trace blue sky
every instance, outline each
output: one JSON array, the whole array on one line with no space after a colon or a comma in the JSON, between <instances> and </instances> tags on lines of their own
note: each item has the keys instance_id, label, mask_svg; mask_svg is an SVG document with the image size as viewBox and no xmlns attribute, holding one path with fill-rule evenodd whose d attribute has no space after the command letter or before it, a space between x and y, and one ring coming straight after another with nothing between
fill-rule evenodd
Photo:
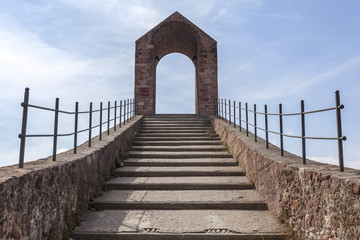
<instances>
[{"instance_id":1,"label":"blue sky","mask_svg":"<svg viewBox=\"0 0 360 240\"><path fill-rule=\"evenodd\" d=\"M317 1L303 0L283 1L247 0L225 1L208 0L188 1L149 0L145 1L104 0L56 0L52 1L30 0L0 0L0 116L0 149L1 153L0 166L18 163L19 134L21 123L21 105L25 86L31 88L31 103L52 107L55 97L60 97L60 108L71 110L75 101L80 101L80 109L87 109L89 102L113 101L132 97L134 80L134 57L135 41L141 36L175 11L178 11L218 41L219 91L220 97L257 105L261 111L265 102L269 107L269 111L276 112L279 103L283 104L284 113L300 110L300 100L305 100L305 107L309 110L334 106L334 91L339 89L345 108L343 112L343 133L349 137L344 144L346 166L360 168L360 127L358 123L360 99L360 14L360 1L346 1L322 0ZM157 69L157 112L194 112L194 68L190 60L182 54L169 54L161 60ZM307 122L307 134L314 136L336 136L335 116L334 112L308 117ZM308 141L308 156L318 161L337 163L336 142ZM36 111L30 112L29 133L52 133L52 116ZM27 161L51 155L51 139L35 139L28 142L26 154ZM292 119L284 121L286 133L299 134L299 119ZM285 149L300 155L300 142L286 139ZM60 131L71 131L72 120L63 118ZM71 139L64 139L59 142L59 149L71 149ZM271 142L278 144L278 136L271 136ZM277 120L273 119L273 128L277 131Z\"/></svg>"}]
</instances>

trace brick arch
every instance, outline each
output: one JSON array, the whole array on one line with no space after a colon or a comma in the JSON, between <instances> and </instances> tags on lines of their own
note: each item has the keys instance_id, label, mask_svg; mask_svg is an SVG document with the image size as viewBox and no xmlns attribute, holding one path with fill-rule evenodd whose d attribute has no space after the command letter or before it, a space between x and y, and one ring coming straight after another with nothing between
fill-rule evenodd
<instances>
[{"instance_id":1,"label":"brick arch","mask_svg":"<svg viewBox=\"0 0 360 240\"><path fill-rule=\"evenodd\" d=\"M194 64L195 68L195 113L203 115L210 115L215 114L215 108L214 101L218 96L217 71L217 42L179 13L176 12L162 22L136 41L135 66L135 98L138 104L138 113L144 115L151 115L155 114L156 93L156 68L158 63L165 55L176 52L181 53L189 57Z\"/></svg>"}]
</instances>

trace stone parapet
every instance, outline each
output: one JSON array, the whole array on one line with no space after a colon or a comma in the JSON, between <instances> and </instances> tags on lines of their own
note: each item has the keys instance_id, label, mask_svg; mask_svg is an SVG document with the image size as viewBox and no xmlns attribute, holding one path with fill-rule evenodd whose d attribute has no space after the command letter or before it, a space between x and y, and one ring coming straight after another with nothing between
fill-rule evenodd
<instances>
[{"instance_id":1,"label":"stone parapet","mask_svg":"<svg viewBox=\"0 0 360 240\"><path fill-rule=\"evenodd\" d=\"M87 210L90 199L101 194L106 179L109 179L120 150L127 146L127 142L134 136L134 132L140 127L142 116L139 116L116 131L110 131L110 135L103 133L101 142L98 137L92 138L92 147L88 147L88 141L78 147L77 154L73 154L72 150L57 155L57 161L53 162L51 157L26 163L22 170L16 165L0 168L0 239L61 239L66 238L68 233L78 222L82 213Z\"/></svg>"},{"instance_id":2,"label":"stone parapet","mask_svg":"<svg viewBox=\"0 0 360 240\"><path fill-rule=\"evenodd\" d=\"M234 127L214 116L209 117L216 131L229 148L229 150L237 160L257 189L265 198L271 211L290 226L290 231L296 234L299 239L360 239L360 170L346 168L344 172L339 172L338 166L329 165L307 160L307 164L303 166L301 157L286 152L284 157L280 157L280 149L273 145L266 149L264 140L258 137L258 142L254 143L254 137L250 132L248 138L244 129L241 133L238 127L234 130Z\"/></svg>"}]
</instances>

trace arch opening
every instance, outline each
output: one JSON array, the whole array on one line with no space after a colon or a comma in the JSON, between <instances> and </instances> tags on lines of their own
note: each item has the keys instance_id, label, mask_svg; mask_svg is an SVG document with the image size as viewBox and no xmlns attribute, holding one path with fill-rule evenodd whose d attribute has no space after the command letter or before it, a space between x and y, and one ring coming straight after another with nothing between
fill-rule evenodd
<instances>
[{"instance_id":1,"label":"arch opening","mask_svg":"<svg viewBox=\"0 0 360 240\"><path fill-rule=\"evenodd\" d=\"M195 114L195 67L192 61L186 56L180 53L172 53L164 56L159 62L156 67L156 100L155 113L188 113Z\"/></svg>"},{"instance_id":2,"label":"arch opening","mask_svg":"<svg viewBox=\"0 0 360 240\"><path fill-rule=\"evenodd\" d=\"M217 77L217 42L179 13L175 12L170 16L136 41L135 64L135 99L137 102L138 113L144 115L152 115L159 111L156 110L156 96L160 97L156 89L157 79L157 66L160 60L165 56L171 53L181 53L187 56L193 63L195 70L195 85L193 82L188 86L184 81L182 85L184 88L194 86L195 90L193 91L195 110L196 114L206 115L215 114L216 106L214 102L217 98L218 94Z\"/></svg>"}]
</instances>

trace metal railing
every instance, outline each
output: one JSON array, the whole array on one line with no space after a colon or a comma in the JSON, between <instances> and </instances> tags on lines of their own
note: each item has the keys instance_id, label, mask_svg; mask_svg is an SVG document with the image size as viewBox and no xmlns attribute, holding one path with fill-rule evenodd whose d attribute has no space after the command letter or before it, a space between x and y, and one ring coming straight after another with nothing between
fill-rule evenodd
<instances>
[{"instance_id":1,"label":"metal railing","mask_svg":"<svg viewBox=\"0 0 360 240\"><path fill-rule=\"evenodd\" d=\"M120 128L123 121L123 126L137 115L137 104L134 99L129 99L121 100L119 105L117 105L117 101L114 101L114 105L112 107L110 101L108 101L107 107L103 109L103 103L100 101L100 108L94 110L92 101L89 105L89 111L79 111L79 103L75 102L75 111L64 111L59 109L59 98L56 98L55 103L55 108L50 108L29 104L29 88L25 88L24 101L20 104L23 108L22 124L21 133L18 135L21 140L20 145L19 164L19 168L23 168L24 166L25 146L26 138L53 137L53 149L52 160L56 162L57 143L58 137L74 136L73 152L77 154L77 142L78 134L84 132L88 131L88 147L91 147L92 134L92 130L99 127L99 140L102 141L102 128L105 123L107 126L107 135L110 135L110 123L113 122L113 128L116 132L117 126ZM33 108L47 111L54 112L54 130L53 134L26 134L28 113L29 108ZM70 133L58 133L59 121L59 113L70 115L74 115L74 131ZM89 114L89 127L78 131L78 119L80 114ZM93 127L93 113L95 113L99 111L99 123ZM107 110L107 120L103 122L103 112ZM110 120L110 111L113 110L114 116ZM117 119L120 122L117 124ZM117 114L119 109L119 115Z\"/></svg>"},{"instance_id":2,"label":"metal railing","mask_svg":"<svg viewBox=\"0 0 360 240\"><path fill-rule=\"evenodd\" d=\"M340 104L340 96L339 91L335 91L335 107L328 108L310 111L305 111L304 103L303 99L300 103L301 112L293 113L282 113L282 104L279 104L279 113L267 113L267 105L264 105L264 112L257 111L257 107L255 103L252 110L248 108L248 103L245 103L245 107L244 109L239 101L237 106L235 101L231 102L231 100L221 99L215 99L215 107L217 115L226 121L228 121L230 125L233 123L235 129L238 121L239 131L242 131L242 123L245 123L246 136L249 136L249 125L253 127L254 141L257 142L257 129L261 130L265 132L265 136L266 148L269 149L269 133L279 135L280 141L280 152L281 156L284 156L284 137L295 138L302 139L302 158L303 164L306 164L306 139L325 140L336 140L338 143L338 150L339 168L342 173L344 171L343 150L343 145L342 141L346 141L346 136L342 136L341 111L344 107L344 105ZM305 115L310 114L327 111L331 111L336 110L337 132L337 137L314 137L306 136L305 131ZM297 116L297 115L301 116L301 136L286 134L283 131L283 117L290 116ZM279 132L269 130L268 123L268 116L279 116ZM264 127L259 127L257 123L257 115L264 115ZM253 114L253 123L249 122L249 112ZM242 112L245 112L245 121L242 117Z\"/></svg>"}]
</instances>

